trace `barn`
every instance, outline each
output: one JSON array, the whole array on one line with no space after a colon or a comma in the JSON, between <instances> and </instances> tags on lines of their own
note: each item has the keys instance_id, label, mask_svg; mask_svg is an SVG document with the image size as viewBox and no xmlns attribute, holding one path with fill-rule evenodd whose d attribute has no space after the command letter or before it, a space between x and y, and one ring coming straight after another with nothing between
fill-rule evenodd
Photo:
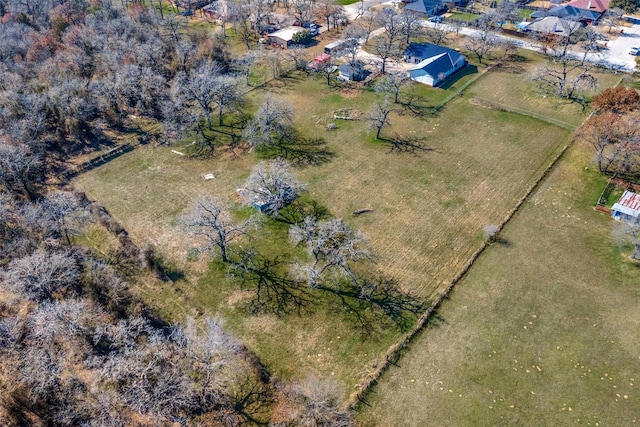
<instances>
[{"instance_id":1,"label":"barn","mask_svg":"<svg viewBox=\"0 0 640 427\"><path fill-rule=\"evenodd\" d=\"M640 195L628 190L626 190L616 204L614 204L612 208L612 217L617 220L631 223L640 221Z\"/></svg>"},{"instance_id":2,"label":"barn","mask_svg":"<svg viewBox=\"0 0 640 427\"><path fill-rule=\"evenodd\" d=\"M267 36L268 42L273 45L276 45L284 49L286 49L292 44L293 36L297 33L304 30L304 28L292 26L293 27L288 27L272 33Z\"/></svg>"}]
</instances>

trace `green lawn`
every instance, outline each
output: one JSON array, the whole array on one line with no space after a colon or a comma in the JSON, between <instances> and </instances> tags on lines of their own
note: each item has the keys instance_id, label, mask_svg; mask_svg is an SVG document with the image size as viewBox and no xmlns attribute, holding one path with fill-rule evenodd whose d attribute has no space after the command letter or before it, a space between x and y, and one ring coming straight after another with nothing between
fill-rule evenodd
<instances>
[{"instance_id":1,"label":"green lawn","mask_svg":"<svg viewBox=\"0 0 640 427\"><path fill-rule=\"evenodd\" d=\"M640 369L640 344L637 339L640 322L640 269L629 261L627 252L621 251L612 240L613 220L592 209L606 181L590 167L591 153L586 148L577 147L570 150L562 162L501 234L506 244L496 244L486 251L440 310L436 319L418 338L399 362L400 368L391 367L368 400L372 407L361 406L360 425L387 426L544 425L631 425L640 421L638 385Z\"/></svg>"},{"instance_id":2,"label":"green lawn","mask_svg":"<svg viewBox=\"0 0 640 427\"><path fill-rule=\"evenodd\" d=\"M533 112L540 116L565 123L576 127L580 125L588 112L588 107L584 107L578 103L554 97L540 88L537 82L533 81L529 78L534 69L542 64L540 55L520 49L517 59L497 68L479 80L468 92L469 96L493 101L518 110ZM621 75L595 72L600 90L613 86L620 81Z\"/></svg>"},{"instance_id":3,"label":"green lawn","mask_svg":"<svg viewBox=\"0 0 640 427\"><path fill-rule=\"evenodd\" d=\"M309 197L316 200L334 216L343 218L366 235L376 254L376 269L398 279L402 287L428 299L441 292L482 242L484 225L500 222L570 137L569 131L530 117L480 106L468 95L453 100L436 115L417 116L401 108L392 115L392 125L382 133L384 138L396 134L423 139L428 151L416 155L393 153L383 141L374 141L365 121L336 121L339 129L327 132L326 125L334 120L331 112L347 107L366 113L379 94L336 86L327 87L323 79L309 79L303 74L295 74L250 92L249 105L256 105L267 93L289 101L295 106L296 126L302 136L324 138L335 155L327 164L298 168L298 178L308 183ZM227 327L252 348L273 374L283 377L301 377L313 370L322 376L336 376L350 393L367 375L368 367L400 334L396 328L386 328L367 338L333 306L320 302L314 314L254 315L244 308L252 292L226 279L226 270L215 263L209 266L204 257L192 263L186 259L193 244L176 225L176 219L199 194L211 194L232 202L236 190L243 182L260 156L241 152L237 157L221 149L215 159L196 160L176 155L167 147L143 146L77 178L74 183L92 198L101 201L139 244L151 241L186 277L175 283L138 283L136 291L170 318L178 321L186 315L219 314L227 320ZM523 80L527 70L505 74L495 92L514 95L506 88ZM431 107L441 100L439 90L416 90L420 103ZM531 106L545 113L555 101L540 97ZM283 239L285 231L272 224L264 230L276 239ZM367 207L374 212L353 218L353 211ZM262 237L261 249L269 250L268 238ZM206 182L202 176L212 172L217 178ZM472 88L487 80L484 75Z\"/></svg>"},{"instance_id":4,"label":"green lawn","mask_svg":"<svg viewBox=\"0 0 640 427\"><path fill-rule=\"evenodd\" d=\"M467 12L454 12L450 14L449 19L461 21L465 21L469 22L477 20L481 15L469 13Z\"/></svg>"}]
</instances>

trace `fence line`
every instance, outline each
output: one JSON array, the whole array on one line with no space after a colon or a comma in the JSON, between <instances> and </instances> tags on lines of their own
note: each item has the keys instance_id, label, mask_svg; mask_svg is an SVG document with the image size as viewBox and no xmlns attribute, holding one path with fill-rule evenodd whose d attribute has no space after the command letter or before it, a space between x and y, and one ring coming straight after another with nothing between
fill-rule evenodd
<instances>
[{"instance_id":1,"label":"fence line","mask_svg":"<svg viewBox=\"0 0 640 427\"><path fill-rule=\"evenodd\" d=\"M516 113L537 119L562 128L567 130L574 131L576 130L578 126L559 120L544 116L534 112L507 105L480 97L475 97L474 99L485 106L499 110Z\"/></svg>"},{"instance_id":2,"label":"fence line","mask_svg":"<svg viewBox=\"0 0 640 427\"><path fill-rule=\"evenodd\" d=\"M91 170L98 166L102 165L124 154L133 150L135 148L129 142L115 147L102 154L79 165L68 168L63 174L66 179L70 179L83 172Z\"/></svg>"},{"instance_id":3,"label":"fence line","mask_svg":"<svg viewBox=\"0 0 640 427\"><path fill-rule=\"evenodd\" d=\"M490 65L484 72L480 73L465 83L455 92L446 97L445 99L435 106L431 108L430 113L434 114L444 107L448 103L452 100L460 95L465 90L483 76L491 71L494 65Z\"/></svg>"},{"instance_id":4,"label":"fence line","mask_svg":"<svg viewBox=\"0 0 640 427\"><path fill-rule=\"evenodd\" d=\"M459 272L425 312L421 315L413 329L409 332L399 341L390 346L384 356L384 360L369 376L369 381L349 396L347 407L352 410L361 403L368 405L365 398L370 391L371 387L375 385L382 375L388 370L391 365L396 365L397 361L408 346L425 327L433 315L448 297L455 286L462 281L476 261L492 242L487 238L482 244L472 255ZM499 234L553 169L573 142L571 138L542 172L538 179L532 184L498 226Z\"/></svg>"},{"instance_id":5,"label":"fence line","mask_svg":"<svg viewBox=\"0 0 640 427\"><path fill-rule=\"evenodd\" d=\"M406 334L401 340L391 345L385 354L384 359L369 376L368 381L351 394L346 404L347 409L354 409L360 404L369 405L365 397L391 365L397 366L397 362L407 347L427 325L431 317L448 297L455 286L463 280L474 263L492 242L488 237L473 254L457 275L453 278L449 284L440 294L428 309L420 316L413 329ZM573 143L573 136L566 143L543 171L537 180L531 184L525 193L498 226L498 231L496 235L500 233L542 183L555 167ZM592 116L593 112L582 123Z\"/></svg>"}]
</instances>

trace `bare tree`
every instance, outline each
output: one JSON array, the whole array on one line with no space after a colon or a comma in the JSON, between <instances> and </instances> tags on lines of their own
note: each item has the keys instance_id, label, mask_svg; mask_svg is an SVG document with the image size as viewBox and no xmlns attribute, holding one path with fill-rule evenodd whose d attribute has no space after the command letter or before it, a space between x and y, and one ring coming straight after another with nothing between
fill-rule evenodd
<instances>
[{"instance_id":1,"label":"bare tree","mask_svg":"<svg viewBox=\"0 0 640 427\"><path fill-rule=\"evenodd\" d=\"M42 202L43 210L48 217L55 225L56 230L62 234L67 245L71 245L70 236L79 234L79 227L88 222L88 212L81 208L73 195L65 192L49 194Z\"/></svg>"},{"instance_id":2,"label":"bare tree","mask_svg":"<svg viewBox=\"0 0 640 427\"><path fill-rule=\"evenodd\" d=\"M368 44L371 33L377 28L378 22L376 14L371 12L367 12L362 14L362 16L353 24L358 26L362 29L363 33L364 44Z\"/></svg>"},{"instance_id":3,"label":"bare tree","mask_svg":"<svg viewBox=\"0 0 640 427\"><path fill-rule=\"evenodd\" d=\"M240 70L240 73L245 76L247 86L250 86L250 81L251 69L254 64L260 59L262 55L258 51L250 50L235 60L235 67Z\"/></svg>"},{"instance_id":4,"label":"bare tree","mask_svg":"<svg viewBox=\"0 0 640 427\"><path fill-rule=\"evenodd\" d=\"M380 136L382 129L390 124L390 115L394 110L386 97L381 100L379 100L373 105L366 118L369 122L369 126L376 131L375 139L380 139Z\"/></svg>"},{"instance_id":5,"label":"bare tree","mask_svg":"<svg viewBox=\"0 0 640 427\"><path fill-rule=\"evenodd\" d=\"M331 80L337 68L336 62L332 56L328 61L326 61L319 63L315 66L315 72L325 78L328 86L332 85L331 84Z\"/></svg>"},{"instance_id":6,"label":"bare tree","mask_svg":"<svg viewBox=\"0 0 640 427\"><path fill-rule=\"evenodd\" d=\"M617 7L613 7L606 10L603 15L601 19L604 24L608 26L608 33L611 33L613 27L617 25L618 20L620 20L625 13L623 9Z\"/></svg>"},{"instance_id":7,"label":"bare tree","mask_svg":"<svg viewBox=\"0 0 640 427\"><path fill-rule=\"evenodd\" d=\"M464 47L476 55L480 64L485 57L497 44L497 39L494 33L493 33L490 20L481 18L477 22L477 31L474 36L469 36L464 43Z\"/></svg>"},{"instance_id":8,"label":"bare tree","mask_svg":"<svg viewBox=\"0 0 640 427\"><path fill-rule=\"evenodd\" d=\"M251 27L251 23L249 19L252 14L252 7L250 1L244 0L241 2L226 2L229 9L230 15L235 17L234 22L234 31L243 41L247 49L251 49L251 43L254 38L255 34Z\"/></svg>"},{"instance_id":9,"label":"bare tree","mask_svg":"<svg viewBox=\"0 0 640 427\"><path fill-rule=\"evenodd\" d=\"M11 145L0 143L0 182L5 189L17 195L23 196L29 200L33 200L35 197L33 186L37 180L37 175L40 171L41 158L30 149L30 148L24 145Z\"/></svg>"},{"instance_id":10,"label":"bare tree","mask_svg":"<svg viewBox=\"0 0 640 427\"><path fill-rule=\"evenodd\" d=\"M374 50L375 54L381 59L381 71L384 75L386 71L386 65L389 59L400 57L405 43L402 39L404 28L400 15L394 9L386 8L377 13L377 22L385 31L375 39Z\"/></svg>"},{"instance_id":11,"label":"bare tree","mask_svg":"<svg viewBox=\"0 0 640 427\"><path fill-rule=\"evenodd\" d=\"M331 25L333 22L335 29L337 26L342 12L343 14L343 8L336 4L334 0L320 0L315 3L314 12L316 17L325 21L327 26L327 29L331 29Z\"/></svg>"},{"instance_id":12,"label":"bare tree","mask_svg":"<svg viewBox=\"0 0 640 427\"><path fill-rule=\"evenodd\" d=\"M231 106L240 100L242 95L240 88L238 79L232 76L224 75L217 79L213 88L213 103L217 106L219 119L217 124L222 127L223 121L223 110Z\"/></svg>"},{"instance_id":13,"label":"bare tree","mask_svg":"<svg viewBox=\"0 0 640 427\"><path fill-rule=\"evenodd\" d=\"M411 81L409 77L405 71L400 70L390 73L378 82L375 87L376 92L381 92L387 94L391 94L396 104L399 102L399 95L402 88L407 85L411 83Z\"/></svg>"},{"instance_id":14,"label":"bare tree","mask_svg":"<svg viewBox=\"0 0 640 427\"><path fill-rule=\"evenodd\" d=\"M63 253L49 253L43 250L38 250L31 255L11 261L4 273L5 284L16 293L24 295L33 300L51 300L57 292L72 292L78 285L79 272L77 261L70 255Z\"/></svg>"},{"instance_id":15,"label":"bare tree","mask_svg":"<svg viewBox=\"0 0 640 427\"><path fill-rule=\"evenodd\" d=\"M499 226L492 224L487 224L483 229L486 237L489 241L494 242L496 239L500 230Z\"/></svg>"},{"instance_id":16,"label":"bare tree","mask_svg":"<svg viewBox=\"0 0 640 427\"><path fill-rule=\"evenodd\" d=\"M188 74L182 73L178 74L178 86L179 94L185 96L187 100L193 104L193 108L198 108L200 112L200 116L204 116L209 130L212 129L211 115L213 111L213 104L222 105L219 109L220 113L219 120L222 121L222 108L233 100L237 99L238 94L237 89L237 83L233 78L221 75L221 68L217 63L209 62L199 67ZM226 95L227 91L231 95Z\"/></svg>"},{"instance_id":17,"label":"bare tree","mask_svg":"<svg viewBox=\"0 0 640 427\"><path fill-rule=\"evenodd\" d=\"M399 15L402 28L402 32L405 37L404 45L408 45L411 39L419 34L419 31L421 27L422 17L414 11L406 9L403 9Z\"/></svg>"},{"instance_id":18,"label":"bare tree","mask_svg":"<svg viewBox=\"0 0 640 427\"><path fill-rule=\"evenodd\" d=\"M343 41L340 49L337 53L337 56L341 56L346 57L350 64L356 60L357 54L360 48L360 41L364 36L364 32L361 27L352 24L343 30L341 40Z\"/></svg>"},{"instance_id":19,"label":"bare tree","mask_svg":"<svg viewBox=\"0 0 640 427\"><path fill-rule=\"evenodd\" d=\"M298 274L312 287L318 287L320 283L330 277L332 273L347 277L354 281L358 280L352 269L351 263L364 260L370 258L370 251L363 236L358 232L352 230L342 219L336 219L320 222L311 217L306 217L301 224L292 226L290 230L290 237L294 243L304 242L311 259L309 264L298 266Z\"/></svg>"},{"instance_id":20,"label":"bare tree","mask_svg":"<svg viewBox=\"0 0 640 427\"><path fill-rule=\"evenodd\" d=\"M592 65L585 61L587 54L595 48L595 41L597 37L592 30L585 30L577 23L572 23L567 34L556 38L547 53L551 59L550 64L538 68L533 74L532 78L554 90L556 96L563 98L575 99L579 91L595 88L597 84L597 79L591 72ZM581 59L575 59L570 51L570 47L581 41L584 53Z\"/></svg>"},{"instance_id":21,"label":"bare tree","mask_svg":"<svg viewBox=\"0 0 640 427\"><path fill-rule=\"evenodd\" d=\"M239 224L234 224L231 220L228 206L215 197L207 196L203 196L195 201L189 213L181 218L181 222L186 229L192 234L203 238L205 242L202 249L210 251L219 250L222 261L227 263L231 262L229 255L230 243L239 237L248 235L247 230L255 222L251 219Z\"/></svg>"},{"instance_id":22,"label":"bare tree","mask_svg":"<svg viewBox=\"0 0 640 427\"><path fill-rule=\"evenodd\" d=\"M502 51L502 55L501 59L507 59L518 50L518 46L515 41L509 38L505 38L498 41L496 47Z\"/></svg>"},{"instance_id":23,"label":"bare tree","mask_svg":"<svg viewBox=\"0 0 640 427\"><path fill-rule=\"evenodd\" d=\"M310 20L312 11L312 3L306 0L293 0L289 3L291 12L295 20L301 25Z\"/></svg>"},{"instance_id":24,"label":"bare tree","mask_svg":"<svg viewBox=\"0 0 640 427\"><path fill-rule=\"evenodd\" d=\"M307 53L305 47L301 45L294 45L287 48L284 54L287 60L293 62L294 66L297 71L303 71L308 72L307 67L309 61L307 57Z\"/></svg>"},{"instance_id":25,"label":"bare tree","mask_svg":"<svg viewBox=\"0 0 640 427\"><path fill-rule=\"evenodd\" d=\"M576 132L575 137L590 144L596 153L596 159L599 171L605 173L618 173L628 175L635 175L639 173L640 149L640 132L638 126L640 122L640 116L636 113L632 113L622 116L610 112L590 117Z\"/></svg>"},{"instance_id":26,"label":"bare tree","mask_svg":"<svg viewBox=\"0 0 640 427\"><path fill-rule=\"evenodd\" d=\"M270 0L250 0L250 6L251 14L249 18L253 25L254 29L258 34L262 34L267 26L269 21L273 16L273 2Z\"/></svg>"},{"instance_id":27,"label":"bare tree","mask_svg":"<svg viewBox=\"0 0 640 427\"><path fill-rule=\"evenodd\" d=\"M278 217L279 212L298 198L304 187L297 179L291 171L289 164L282 159L276 159L269 161L263 161L254 167L251 174L243 187L241 195L245 203L258 206L262 212Z\"/></svg>"},{"instance_id":28,"label":"bare tree","mask_svg":"<svg viewBox=\"0 0 640 427\"><path fill-rule=\"evenodd\" d=\"M437 45L441 45L445 40L454 30L450 25L439 22L437 22L430 26L422 27L422 30L427 38L430 42Z\"/></svg>"},{"instance_id":29,"label":"bare tree","mask_svg":"<svg viewBox=\"0 0 640 427\"><path fill-rule=\"evenodd\" d=\"M243 137L249 144L251 148L261 148L276 145L292 138L293 109L291 105L284 101L280 101L268 96L259 107L258 111L254 117L247 125L243 133Z\"/></svg>"},{"instance_id":30,"label":"bare tree","mask_svg":"<svg viewBox=\"0 0 640 427\"><path fill-rule=\"evenodd\" d=\"M300 382L284 385L280 389L280 405L284 408L281 420L277 420L283 425L294 425L304 427L324 426L329 427L350 427L355 425L350 413L341 406L341 399L342 391L335 381L327 379L320 379L315 376L310 376Z\"/></svg>"}]
</instances>

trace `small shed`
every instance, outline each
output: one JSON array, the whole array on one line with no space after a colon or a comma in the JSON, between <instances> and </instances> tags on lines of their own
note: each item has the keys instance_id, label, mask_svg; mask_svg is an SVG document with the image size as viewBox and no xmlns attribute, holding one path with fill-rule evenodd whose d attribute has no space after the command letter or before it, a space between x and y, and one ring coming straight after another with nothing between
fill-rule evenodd
<instances>
[{"instance_id":1,"label":"small shed","mask_svg":"<svg viewBox=\"0 0 640 427\"><path fill-rule=\"evenodd\" d=\"M631 223L640 221L640 195L628 190L626 190L616 204L614 204L612 208L612 216L615 220L629 222Z\"/></svg>"},{"instance_id":2,"label":"small shed","mask_svg":"<svg viewBox=\"0 0 640 427\"><path fill-rule=\"evenodd\" d=\"M352 64L344 64L339 66L338 80L347 81L361 81L365 79L367 72L364 68L364 64L358 63Z\"/></svg>"},{"instance_id":3,"label":"small shed","mask_svg":"<svg viewBox=\"0 0 640 427\"><path fill-rule=\"evenodd\" d=\"M292 44L293 36L299 32L304 30L304 28L292 26L293 27L288 27L272 33L267 36L267 39L270 44L278 46L286 50Z\"/></svg>"}]
</instances>

